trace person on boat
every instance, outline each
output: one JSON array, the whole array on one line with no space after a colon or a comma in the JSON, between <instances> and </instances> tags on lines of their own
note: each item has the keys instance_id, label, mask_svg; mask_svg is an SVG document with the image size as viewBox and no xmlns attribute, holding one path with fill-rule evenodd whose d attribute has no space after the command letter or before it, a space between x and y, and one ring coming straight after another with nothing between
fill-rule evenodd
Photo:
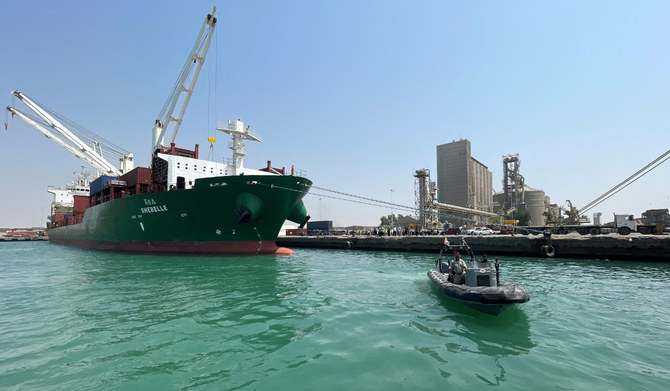
<instances>
[{"instance_id":1,"label":"person on boat","mask_svg":"<svg viewBox=\"0 0 670 391\"><path fill-rule=\"evenodd\" d=\"M467 267L464 261L462 260L458 251L454 251L455 258L450 264L449 269L449 273L454 284L460 284L464 283L464 278Z\"/></svg>"},{"instance_id":2,"label":"person on boat","mask_svg":"<svg viewBox=\"0 0 670 391\"><path fill-rule=\"evenodd\" d=\"M484 258L480 261L478 261L477 267L482 268L491 267L491 264L488 259L487 254L484 254L483 257Z\"/></svg>"}]
</instances>

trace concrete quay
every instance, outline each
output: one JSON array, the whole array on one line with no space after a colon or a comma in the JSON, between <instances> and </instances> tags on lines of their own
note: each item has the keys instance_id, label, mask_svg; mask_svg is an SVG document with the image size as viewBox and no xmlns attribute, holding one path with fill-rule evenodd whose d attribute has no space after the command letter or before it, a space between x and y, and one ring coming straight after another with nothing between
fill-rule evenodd
<instances>
[{"instance_id":1,"label":"concrete quay","mask_svg":"<svg viewBox=\"0 0 670 391\"><path fill-rule=\"evenodd\" d=\"M621 259L626 260L670 262L670 235L643 235L635 234L624 236L616 234L609 235L584 236L578 235L556 235L551 237L551 243L541 235L525 235L463 236L479 258L486 253L490 257L500 255L510 255L530 257L544 257L542 247L550 243L554 250L554 257L565 258L598 259ZM279 236L276 241L279 246L294 248L340 249L409 252L421 252L437 254L444 242L445 236L358 236ZM448 240L454 244L460 242L460 236L447 236Z\"/></svg>"},{"instance_id":2,"label":"concrete quay","mask_svg":"<svg viewBox=\"0 0 670 391\"><path fill-rule=\"evenodd\" d=\"M49 241L48 237L33 237L33 238L21 236L0 236L0 242L12 242L39 241Z\"/></svg>"}]
</instances>

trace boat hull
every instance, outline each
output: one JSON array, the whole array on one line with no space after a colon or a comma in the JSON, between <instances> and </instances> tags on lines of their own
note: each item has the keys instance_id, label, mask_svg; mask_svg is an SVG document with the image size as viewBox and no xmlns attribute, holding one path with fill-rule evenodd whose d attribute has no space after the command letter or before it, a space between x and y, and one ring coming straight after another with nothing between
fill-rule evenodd
<instances>
[{"instance_id":1,"label":"boat hull","mask_svg":"<svg viewBox=\"0 0 670 391\"><path fill-rule=\"evenodd\" d=\"M493 315L497 315L507 308L513 305L526 302L530 299L529 295L525 289L515 284L500 279L500 285L496 286L470 286L453 284L447 280L448 275L434 270L429 270L428 276L440 292L446 296L463 303L482 312Z\"/></svg>"},{"instance_id":2,"label":"boat hull","mask_svg":"<svg viewBox=\"0 0 670 391\"><path fill-rule=\"evenodd\" d=\"M281 226L294 209L302 207L302 199L311 186L311 181L303 177L271 175L248 175L244 176L228 176L197 179L193 188L135 195L108 201L88 208L84 213L81 223L51 228L49 234L50 242L85 248L101 250L159 253L237 254L277 254L290 253L290 250L279 248L275 242Z\"/></svg>"}]
</instances>

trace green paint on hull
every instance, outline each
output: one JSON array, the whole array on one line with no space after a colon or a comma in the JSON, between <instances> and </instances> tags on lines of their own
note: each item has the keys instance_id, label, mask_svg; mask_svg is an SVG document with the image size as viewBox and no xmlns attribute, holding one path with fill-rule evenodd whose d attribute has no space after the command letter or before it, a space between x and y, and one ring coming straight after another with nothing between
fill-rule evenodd
<instances>
[{"instance_id":1,"label":"green paint on hull","mask_svg":"<svg viewBox=\"0 0 670 391\"><path fill-rule=\"evenodd\" d=\"M224 243L260 243L253 248L263 248L265 253L270 252L282 225L294 208L303 204L301 200L311 187L312 182L305 178L293 176L259 175L228 176L198 179L192 189L186 189L136 195L110 201L88 208L85 212L81 223L49 229L50 240L56 243L70 244L81 247L135 251L159 252L156 248L180 248L179 243L185 244L182 252L226 252ZM256 217L240 221L239 194L250 194L262 204ZM198 251L193 246L212 249L209 251ZM249 252L245 250L230 250L231 253Z\"/></svg>"}]
</instances>

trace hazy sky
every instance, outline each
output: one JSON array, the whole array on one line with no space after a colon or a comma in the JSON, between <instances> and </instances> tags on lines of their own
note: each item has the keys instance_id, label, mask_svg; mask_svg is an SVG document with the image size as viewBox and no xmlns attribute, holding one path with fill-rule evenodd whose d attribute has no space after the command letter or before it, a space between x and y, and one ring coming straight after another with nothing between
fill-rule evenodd
<instances>
[{"instance_id":1,"label":"hazy sky","mask_svg":"<svg viewBox=\"0 0 670 391\"><path fill-rule=\"evenodd\" d=\"M177 139L177 145L188 148L199 142L204 156L216 122L240 118L264 138L262 144L248 143L245 167L261 168L271 159L273 166L302 168L316 186L405 205L414 206L414 170L427 167L436 181L436 146L463 138L471 140L473 156L493 172L494 190L502 190L502 155L519 153L526 184L543 190L560 206L570 199L578 208L588 203L670 148L670 2L615 1L229 1L217 3L196 1L6 1L1 1L0 88L6 106L12 103L11 91L16 89L134 153L137 164L149 166L152 125L171 90L205 15L216 5L219 23L212 46ZM2 190L0 194L0 227L43 225L52 198L46 185L64 186L83 163L21 121L9 119L9 131L0 130ZM670 208L670 163L666 163L590 212L640 214L648 208ZM313 220L334 220L335 225L374 224L391 209L339 201L317 195L330 193L314 190L305 199ZM231 156L222 133L215 147L215 159Z\"/></svg>"}]
</instances>

